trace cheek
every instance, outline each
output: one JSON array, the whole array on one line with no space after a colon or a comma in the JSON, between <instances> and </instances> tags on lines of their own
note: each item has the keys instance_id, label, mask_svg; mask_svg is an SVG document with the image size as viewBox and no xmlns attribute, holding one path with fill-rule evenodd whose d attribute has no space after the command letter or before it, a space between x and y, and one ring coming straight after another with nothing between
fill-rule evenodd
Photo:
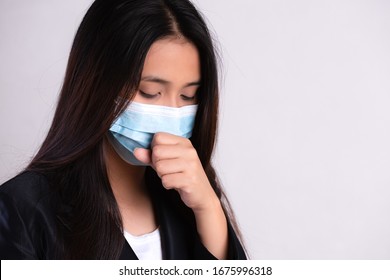
<instances>
[{"instance_id":1,"label":"cheek","mask_svg":"<svg viewBox=\"0 0 390 280\"><path fill-rule=\"evenodd\" d=\"M139 93L140 92L137 92L133 100L134 101L140 103L144 103L142 98Z\"/></svg>"}]
</instances>

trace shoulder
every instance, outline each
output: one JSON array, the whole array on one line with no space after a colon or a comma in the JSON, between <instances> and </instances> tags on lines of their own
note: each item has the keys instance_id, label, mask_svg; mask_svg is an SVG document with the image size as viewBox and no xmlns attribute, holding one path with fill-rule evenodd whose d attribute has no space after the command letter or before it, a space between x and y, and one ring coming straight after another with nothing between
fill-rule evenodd
<instances>
[{"instance_id":1,"label":"shoulder","mask_svg":"<svg viewBox=\"0 0 390 280\"><path fill-rule=\"evenodd\" d=\"M47 204L48 200L51 196L52 191L50 189L48 181L44 175L34 172L27 171L20 174L11 179L0 186L0 201L14 204L15 207L22 209L29 210L27 211L33 210L30 208L35 208L42 204Z\"/></svg>"},{"instance_id":2,"label":"shoulder","mask_svg":"<svg viewBox=\"0 0 390 280\"><path fill-rule=\"evenodd\" d=\"M56 196L49 186L49 183L45 175L30 171L28 172L24 172L11 179L0 186L0 207L2 211L17 212L18 217L27 221L32 221L34 217L41 215L51 215L53 212L54 205L58 202Z\"/></svg>"},{"instance_id":3,"label":"shoulder","mask_svg":"<svg viewBox=\"0 0 390 280\"><path fill-rule=\"evenodd\" d=\"M55 228L55 207L56 201L50 190L48 181L44 175L33 172L23 172L0 186L0 211L1 215L0 224L0 256L4 259L23 259L44 258L43 248L47 248L51 241Z\"/></svg>"},{"instance_id":4,"label":"shoulder","mask_svg":"<svg viewBox=\"0 0 390 280\"><path fill-rule=\"evenodd\" d=\"M49 192L49 185L47 180L45 176L36 172L26 171L14 177L6 182L0 186L0 197L12 197L16 200L20 200L24 201L27 200L38 201L43 196L47 195Z\"/></svg>"}]
</instances>

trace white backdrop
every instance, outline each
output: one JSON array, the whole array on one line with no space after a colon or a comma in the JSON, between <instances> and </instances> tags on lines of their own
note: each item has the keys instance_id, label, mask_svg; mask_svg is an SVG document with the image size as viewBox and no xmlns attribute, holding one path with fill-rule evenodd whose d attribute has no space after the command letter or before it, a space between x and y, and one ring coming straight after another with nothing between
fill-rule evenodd
<instances>
[{"instance_id":1,"label":"white backdrop","mask_svg":"<svg viewBox=\"0 0 390 280\"><path fill-rule=\"evenodd\" d=\"M253 259L390 259L390 15L390 1L381 0L330 0L326 1L248 0L234 1L212 0L195 0L196 4L207 18L219 43L222 55L223 70L220 132L215 161L220 176L234 207L250 253ZM58 0L0 0L0 184L22 169L37 150L48 130L63 77L68 55L75 31L91 0L62 1Z\"/></svg>"}]
</instances>

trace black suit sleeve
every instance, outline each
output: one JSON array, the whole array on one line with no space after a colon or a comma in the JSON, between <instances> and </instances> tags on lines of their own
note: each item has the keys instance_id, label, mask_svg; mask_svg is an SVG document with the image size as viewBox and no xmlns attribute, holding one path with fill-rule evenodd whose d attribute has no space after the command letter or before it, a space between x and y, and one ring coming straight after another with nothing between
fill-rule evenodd
<instances>
[{"instance_id":1,"label":"black suit sleeve","mask_svg":"<svg viewBox=\"0 0 390 280\"><path fill-rule=\"evenodd\" d=\"M0 259L52 259L54 255L56 243L55 235L56 225L53 205L57 203L57 200L53 200L48 190L48 183L44 176L30 172L25 172L17 176L0 186Z\"/></svg>"},{"instance_id":2,"label":"black suit sleeve","mask_svg":"<svg viewBox=\"0 0 390 280\"><path fill-rule=\"evenodd\" d=\"M230 260L246 260L247 258L243 248L237 236L230 223L228 221L228 237L229 235L228 254L227 259Z\"/></svg>"},{"instance_id":3,"label":"black suit sleeve","mask_svg":"<svg viewBox=\"0 0 390 280\"><path fill-rule=\"evenodd\" d=\"M28 232L27 227L19 210L12 198L0 192L0 259L37 259L32 241Z\"/></svg>"},{"instance_id":4,"label":"black suit sleeve","mask_svg":"<svg viewBox=\"0 0 390 280\"><path fill-rule=\"evenodd\" d=\"M227 260L246 260L247 258L242 246L239 240L230 223L228 221L228 249ZM217 260L217 258L207 250L207 248L201 243L200 238L196 238L199 240L194 245L194 259L203 260Z\"/></svg>"}]
</instances>

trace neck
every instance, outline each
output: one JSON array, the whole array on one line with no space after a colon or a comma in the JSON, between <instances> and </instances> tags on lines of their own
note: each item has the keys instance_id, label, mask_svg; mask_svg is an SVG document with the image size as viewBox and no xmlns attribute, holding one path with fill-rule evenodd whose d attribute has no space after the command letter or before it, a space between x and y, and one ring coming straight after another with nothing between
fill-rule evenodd
<instances>
[{"instance_id":1,"label":"neck","mask_svg":"<svg viewBox=\"0 0 390 280\"><path fill-rule=\"evenodd\" d=\"M119 207L121 208L129 206L136 206L140 200L140 198L147 196L144 177L145 171L145 166L134 166L124 161L116 152L106 138L104 145L104 152L108 178Z\"/></svg>"},{"instance_id":2,"label":"neck","mask_svg":"<svg viewBox=\"0 0 390 280\"><path fill-rule=\"evenodd\" d=\"M108 178L122 218L122 229L134 235L140 235L151 232L157 228L157 222L154 215L152 203L149 194L145 185L145 181L144 176L146 167L142 166L135 166L127 163L118 155L106 138L104 146L104 152Z\"/></svg>"}]
</instances>

